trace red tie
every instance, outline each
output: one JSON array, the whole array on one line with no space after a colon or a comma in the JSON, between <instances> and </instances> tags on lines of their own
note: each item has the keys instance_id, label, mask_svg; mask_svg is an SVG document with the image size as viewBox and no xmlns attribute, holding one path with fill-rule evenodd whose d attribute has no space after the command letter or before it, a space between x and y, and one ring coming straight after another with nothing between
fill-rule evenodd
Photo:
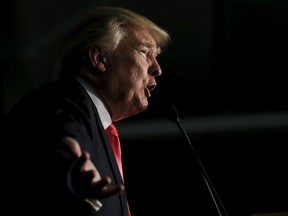
<instances>
[{"instance_id":1,"label":"red tie","mask_svg":"<svg viewBox=\"0 0 288 216\"><path fill-rule=\"evenodd\" d=\"M114 124L112 123L107 129L106 127L106 132L107 134L114 153L119 170L122 177L123 182L124 180L123 175L122 162L121 153L121 149L119 137L117 130ZM128 210L128 216L130 216L130 211L128 203L127 202Z\"/></svg>"},{"instance_id":2,"label":"red tie","mask_svg":"<svg viewBox=\"0 0 288 216\"><path fill-rule=\"evenodd\" d=\"M106 130L110 143L114 153L119 170L122 177L122 180L124 180L123 177L122 162L121 153L121 149L120 142L117 130L114 124L112 123Z\"/></svg>"}]
</instances>

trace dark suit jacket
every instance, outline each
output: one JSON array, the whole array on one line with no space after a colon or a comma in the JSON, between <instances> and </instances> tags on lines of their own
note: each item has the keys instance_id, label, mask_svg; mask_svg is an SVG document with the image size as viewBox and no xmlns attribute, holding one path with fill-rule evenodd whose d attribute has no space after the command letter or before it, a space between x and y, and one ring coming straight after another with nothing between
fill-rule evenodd
<instances>
[{"instance_id":1,"label":"dark suit jacket","mask_svg":"<svg viewBox=\"0 0 288 216\"><path fill-rule=\"evenodd\" d=\"M15 213L12 215L40 215L45 214L66 216L84 216L88 215L111 216L127 216L127 201L125 191L119 194L105 199L100 200L104 206L96 213L89 204L69 191L67 187L67 174L71 157L61 142L61 138L66 135L76 138L79 142L82 149L90 152L92 160L102 176L111 176L113 184L123 183L112 151L107 137L100 120L97 110L89 96L79 83L74 80L66 80L50 83L29 94L18 103L4 119L2 128L3 136L1 146L5 146L3 152L6 152L7 159L6 163L2 163L4 166L5 175L1 178L2 184L8 191L3 194L5 202L1 204L7 206L9 213Z\"/></svg>"}]
</instances>

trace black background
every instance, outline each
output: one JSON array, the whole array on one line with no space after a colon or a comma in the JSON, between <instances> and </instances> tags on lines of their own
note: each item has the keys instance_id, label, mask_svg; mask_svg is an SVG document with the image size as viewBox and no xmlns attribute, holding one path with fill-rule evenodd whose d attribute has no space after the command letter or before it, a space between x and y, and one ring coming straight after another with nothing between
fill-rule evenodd
<instances>
[{"instance_id":1,"label":"black background","mask_svg":"<svg viewBox=\"0 0 288 216\"><path fill-rule=\"evenodd\" d=\"M108 5L125 6L150 18L170 32L172 41L159 60L164 74L158 79L158 86L151 100L151 107L145 112L117 123L122 140L125 180L131 209L133 216L152 215L218 215L211 197L195 162L195 156L175 125L166 118L159 101L175 105L191 141L226 209L230 216L249 216L256 213L288 212L287 164L288 160L286 150L288 130L287 76L288 68L288 2L284 0L233 0L149 1L103 1L81 0L73 1L35 0L29 1L1 1L1 54L1 114L4 115L23 95L50 80L58 48L65 33L86 10L93 6Z\"/></svg>"}]
</instances>

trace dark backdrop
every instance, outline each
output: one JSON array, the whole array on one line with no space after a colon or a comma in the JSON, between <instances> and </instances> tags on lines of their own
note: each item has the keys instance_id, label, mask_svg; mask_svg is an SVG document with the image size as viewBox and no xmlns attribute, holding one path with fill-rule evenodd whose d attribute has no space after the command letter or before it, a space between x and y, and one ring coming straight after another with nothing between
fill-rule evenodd
<instances>
[{"instance_id":1,"label":"dark backdrop","mask_svg":"<svg viewBox=\"0 0 288 216\"><path fill-rule=\"evenodd\" d=\"M85 11L92 6L109 5L125 6L150 18L168 30L172 38L172 42L159 60L162 66L163 74L151 100L151 106L146 112L118 123L119 132L122 137L126 185L132 213L136 216L149 215L218 215L215 207L195 161L195 156L175 124L168 120L163 111L171 103L176 106L182 123L229 215L234 216L249 216L255 213L288 212L287 185L287 156L286 152L288 125L287 82L288 63L288 2L284 0L229 0L153 1L105 1L79 0L71 1L35 0L29 1L19 0L1 1L1 51L1 98L0 111L2 116L26 93L49 81L54 65L58 47L64 34Z\"/></svg>"}]
</instances>

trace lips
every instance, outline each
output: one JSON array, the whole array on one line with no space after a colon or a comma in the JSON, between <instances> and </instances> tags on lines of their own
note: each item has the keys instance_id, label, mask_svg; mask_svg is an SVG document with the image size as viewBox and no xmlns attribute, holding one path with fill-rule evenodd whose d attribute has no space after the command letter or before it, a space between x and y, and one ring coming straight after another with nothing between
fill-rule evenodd
<instances>
[{"instance_id":1,"label":"lips","mask_svg":"<svg viewBox=\"0 0 288 216\"><path fill-rule=\"evenodd\" d=\"M152 84L148 84L145 88L145 96L147 97L151 97L151 93L149 93L155 89L157 84L155 83L150 83Z\"/></svg>"}]
</instances>

